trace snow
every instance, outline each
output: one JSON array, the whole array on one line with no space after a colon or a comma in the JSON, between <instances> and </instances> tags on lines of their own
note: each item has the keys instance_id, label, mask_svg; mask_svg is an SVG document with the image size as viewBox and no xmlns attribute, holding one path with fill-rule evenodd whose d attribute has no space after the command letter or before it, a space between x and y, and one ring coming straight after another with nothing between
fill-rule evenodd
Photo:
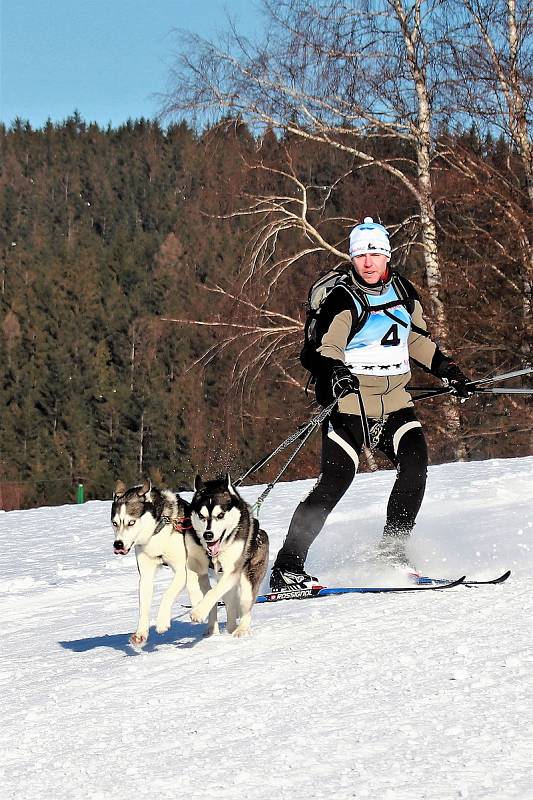
<instances>
[{"instance_id":1,"label":"snow","mask_svg":"<svg viewBox=\"0 0 533 800\"><path fill-rule=\"evenodd\" d=\"M225 634L208 639L189 621L185 594L175 603L172 628L162 636L152 629L147 647L139 653L128 644L137 614L137 575L134 556L113 557L108 502L0 513L0 598L3 628L0 668L2 706L0 786L1 798L32 799L220 798L260 800L306 800L325 797L435 800L533 798L531 597L533 513L533 457L529 458L433 466L412 546L412 558L428 575L488 578L512 568L512 578L501 586L419 593L351 595L255 606L252 636L237 641ZM307 567L329 585L386 583L395 577L379 571L370 557L383 525L385 502L395 474L386 471L359 476L312 548ZM261 521L271 538L271 559L279 548L294 508L313 481L278 484L262 508ZM164 569L158 575L156 596L168 585L170 573ZM263 487L249 487L242 492L252 502Z\"/></svg>"}]
</instances>

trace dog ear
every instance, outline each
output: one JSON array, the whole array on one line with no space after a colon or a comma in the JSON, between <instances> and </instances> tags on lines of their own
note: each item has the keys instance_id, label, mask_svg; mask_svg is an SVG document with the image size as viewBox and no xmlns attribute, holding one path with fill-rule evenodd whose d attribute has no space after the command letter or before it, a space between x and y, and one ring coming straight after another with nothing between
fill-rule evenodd
<instances>
[{"instance_id":1,"label":"dog ear","mask_svg":"<svg viewBox=\"0 0 533 800\"><path fill-rule=\"evenodd\" d=\"M149 493L151 489L151 481L147 478L145 478L141 487L137 489L137 494L142 497Z\"/></svg>"},{"instance_id":2,"label":"dog ear","mask_svg":"<svg viewBox=\"0 0 533 800\"><path fill-rule=\"evenodd\" d=\"M230 474L226 472L225 479L225 486L230 494L237 497L237 493L233 486L231 482Z\"/></svg>"},{"instance_id":3,"label":"dog ear","mask_svg":"<svg viewBox=\"0 0 533 800\"><path fill-rule=\"evenodd\" d=\"M204 485L201 477L198 473L195 477L194 486L195 491L198 492L202 489Z\"/></svg>"},{"instance_id":4,"label":"dog ear","mask_svg":"<svg viewBox=\"0 0 533 800\"><path fill-rule=\"evenodd\" d=\"M122 496L126 493L127 489L126 485L123 481L119 479L116 483L114 490L114 495L113 499L115 500Z\"/></svg>"}]
</instances>

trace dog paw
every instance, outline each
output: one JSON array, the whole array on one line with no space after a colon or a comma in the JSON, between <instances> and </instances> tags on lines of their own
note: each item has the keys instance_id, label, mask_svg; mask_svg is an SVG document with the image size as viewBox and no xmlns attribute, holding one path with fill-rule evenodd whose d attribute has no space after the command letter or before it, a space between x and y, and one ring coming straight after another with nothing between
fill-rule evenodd
<instances>
[{"instance_id":1,"label":"dog paw","mask_svg":"<svg viewBox=\"0 0 533 800\"><path fill-rule=\"evenodd\" d=\"M213 626L209 625L206 629L204 633L204 637L208 637L219 634L219 626L217 622L216 624L212 625Z\"/></svg>"},{"instance_id":2,"label":"dog paw","mask_svg":"<svg viewBox=\"0 0 533 800\"><path fill-rule=\"evenodd\" d=\"M192 622L202 623L205 618L206 614L200 605L199 605L192 609L190 616Z\"/></svg>"},{"instance_id":3,"label":"dog paw","mask_svg":"<svg viewBox=\"0 0 533 800\"><path fill-rule=\"evenodd\" d=\"M242 638L248 636L250 633L250 629L247 627L242 629L239 625L231 634L232 637L237 638Z\"/></svg>"},{"instance_id":4,"label":"dog paw","mask_svg":"<svg viewBox=\"0 0 533 800\"><path fill-rule=\"evenodd\" d=\"M170 614L160 614L156 619L155 624L155 628L158 633L166 633L170 627Z\"/></svg>"},{"instance_id":5,"label":"dog paw","mask_svg":"<svg viewBox=\"0 0 533 800\"><path fill-rule=\"evenodd\" d=\"M160 634L164 633L170 629L171 624L170 619L165 619L163 620L156 620L156 631L159 635Z\"/></svg>"},{"instance_id":6,"label":"dog paw","mask_svg":"<svg viewBox=\"0 0 533 800\"><path fill-rule=\"evenodd\" d=\"M148 639L148 633L140 632L136 632L131 635L129 640L131 645L135 647L143 647L146 643Z\"/></svg>"}]
</instances>

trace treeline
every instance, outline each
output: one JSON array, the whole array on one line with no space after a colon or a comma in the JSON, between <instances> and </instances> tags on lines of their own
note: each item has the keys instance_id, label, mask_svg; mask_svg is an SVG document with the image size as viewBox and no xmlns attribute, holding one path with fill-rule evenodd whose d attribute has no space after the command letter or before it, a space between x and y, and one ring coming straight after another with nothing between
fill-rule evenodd
<instances>
[{"instance_id":1,"label":"treeline","mask_svg":"<svg viewBox=\"0 0 533 800\"><path fill-rule=\"evenodd\" d=\"M308 288L315 275L336 263L333 255L313 251L294 268L289 261L300 233L287 228L277 235L276 254L270 259L263 249L257 273L250 272L250 252L261 250L264 231L254 211L271 197L292 196L294 176L309 188L317 227L321 219L321 191L328 187L327 237L343 248L351 223L369 214L392 226L408 219L413 201L387 173L374 169L350 172L348 159L315 143L276 137L270 130L259 139L239 122L215 125L199 135L184 123L163 128L146 119L105 130L76 116L36 131L22 121L0 129L0 407L0 485L18 487L22 506L73 500L76 482L83 481L88 498L108 498L117 477L132 482L145 473L156 482L175 487L190 485L197 469L208 475L228 468L236 477L310 415L313 403L303 390L307 377L297 363ZM523 363L530 346L520 312L523 290L513 263L516 239L488 195L443 162L434 165L441 254L445 268L444 296L451 328L451 345L464 369L477 376ZM482 397L461 406L462 434L469 457L519 456L530 453L531 406L523 400ZM475 163L478 185L519 167L506 141L442 132ZM443 427L439 400L420 406L434 462L449 459L455 450ZM416 235L404 222L395 234L396 261L424 294L423 262L411 245ZM286 477L308 477L316 473L317 442L293 464ZM265 480L279 469L278 461L256 479ZM349 177L330 191L336 176L344 169ZM287 331L275 332L283 314Z\"/></svg>"}]
</instances>

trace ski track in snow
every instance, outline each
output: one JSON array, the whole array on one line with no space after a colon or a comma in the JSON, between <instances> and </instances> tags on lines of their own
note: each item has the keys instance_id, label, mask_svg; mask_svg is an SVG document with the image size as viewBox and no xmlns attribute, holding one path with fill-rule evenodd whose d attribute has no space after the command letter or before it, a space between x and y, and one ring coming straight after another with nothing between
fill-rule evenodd
<instances>
[{"instance_id":1,"label":"ski track in snow","mask_svg":"<svg viewBox=\"0 0 533 800\"><path fill-rule=\"evenodd\" d=\"M137 615L137 575L134 557L113 557L108 502L0 513L0 599L3 623L0 674L2 704L0 793L10 800L92 798L248 798L252 800L308 800L325 797L436 800L533 798L531 598L533 513L533 457L529 458L433 466L412 546L413 559L428 575L488 578L512 568L512 577L503 586L393 595L356 595L255 606L252 637L237 641L225 634L205 640L202 626L190 623L184 594L174 604L172 629L162 636L152 629L147 647L139 653L127 643ZM396 578L378 571L370 557L381 531L393 471L359 476L312 548L307 567L329 585L385 584ZM271 561L281 543L294 507L312 485L312 480L277 485L262 511L261 522L271 537ZM158 576L151 619L171 572L163 569ZM252 502L263 487L248 487L242 493Z\"/></svg>"}]
</instances>

